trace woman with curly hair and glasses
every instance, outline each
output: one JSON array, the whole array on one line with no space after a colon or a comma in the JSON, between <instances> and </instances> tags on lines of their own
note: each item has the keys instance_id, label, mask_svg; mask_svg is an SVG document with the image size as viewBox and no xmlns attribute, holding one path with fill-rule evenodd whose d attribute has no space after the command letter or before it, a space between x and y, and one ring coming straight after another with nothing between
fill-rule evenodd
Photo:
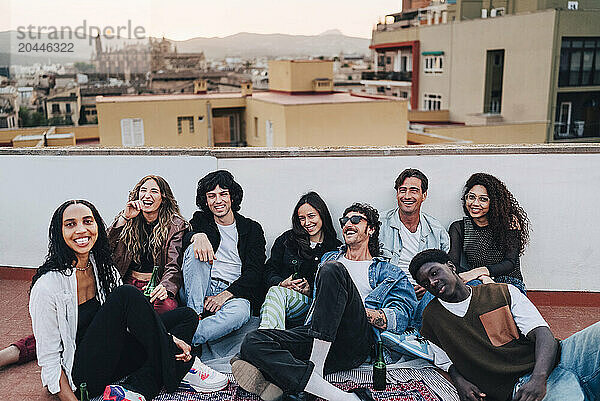
<instances>
[{"instance_id":1,"label":"woman with curly hair and glasses","mask_svg":"<svg viewBox=\"0 0 600 401\"><path fill-rule=\"evenodd\" d=\"M149 400L156 396L163 385L172 393L193 364L189 343L198 323L197 314L191 308L179 308L159 316L142 293L133 286L121 285L120 275L114 266L105 226L97 210L90 202L83 200L71 200L63 203L54 213L49 227L49 248L46 260L33 277L29 305L43 385L62 400L76 401L80 384L86 383L90 395L95 396L104 393L104 400ZM118 386L113 384L122 380Z\"/></svg>"},{"instance_id":2,"label":"woman with curly hair and glasses","mask_svg":"<svg viewBox=\"0 0 600 401\"><path fill-rule=\"evenodd\" d=\"M150 301L159 314L177 307L176 295L182 284L181 259L182 240L187 228L187 223L181 215L176 201L169 185L164 178L154 175L149 175L142 178L131 191L124 210L119 214L108 231L108 236L116 266L123 278L124 283L133 285L142 290L148 285L155 267L158 274L158 284L150 294Z\"/></svg>"},{"instance_id":3,"label":"woman with curly hair and glasses","mask_svg":"<svg viewBox=\"0 0 600 401\"><path fill-rule=\"evenodd\" d=\"M463 209L466 216L452 223L449 229L451 245L449 255L452 262L459 267L459 274L465 283L473 280L502 282L512 284L525 294L526 289L521 272L519 258L529 241L530 223L526 213L502 181L489 174L476 172L466 182L462 199Z\"/></svg>"}]
</instances>

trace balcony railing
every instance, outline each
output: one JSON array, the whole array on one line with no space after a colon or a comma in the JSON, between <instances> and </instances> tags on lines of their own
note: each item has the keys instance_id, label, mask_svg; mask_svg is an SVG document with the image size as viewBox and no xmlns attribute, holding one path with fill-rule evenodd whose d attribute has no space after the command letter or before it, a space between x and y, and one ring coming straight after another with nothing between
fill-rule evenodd
<instances>
[{"instance_id":1,"label":"balcony railing","mask_svg":"<svg viewBox=\"0 0 600 401\"><path fill-rule=\"evenodd\" d=\"M380 80L401 81L412 81L412 72L362 72L362 80Z\"/></svg>"}]
</instances>

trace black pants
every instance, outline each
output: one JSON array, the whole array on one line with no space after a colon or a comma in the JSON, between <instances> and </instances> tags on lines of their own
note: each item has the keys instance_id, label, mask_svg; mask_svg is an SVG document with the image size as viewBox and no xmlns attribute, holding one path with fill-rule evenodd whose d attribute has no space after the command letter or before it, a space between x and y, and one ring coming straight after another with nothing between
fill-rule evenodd
<instances>
[{"instance_id":1,"label":"black pants","mask_svg":"<svg viewBox=\"0 0 600 401\"><path fill-rule=\"evenodd\" d=\"M163 385L171 392L175 390L183 377L189 370L193 362L175 361L175 355L182 352L173 342L170 334L190 344L198 323L198 315L190 308L182 307L158 316L146 297L136 287L124 285L117 288L107 296L106 301L97 312L76 349L72 377L76 385L86 382L91 397L101 394L106 386L127 376L124 387L142 394L149 401L159 393Z\"/></svg>"},{"instance_id":2,"label":"black pants","mask_svg":"<svg viewBox=\"0 0 600 401\"><path fill-rule=\"evenodd\" d=\"M329 261L321 267L315 281L316 295L311 308L312 318L308 324L288 330L266 329L257 330L248 334L243 341L240 352L241 358L256 366L267 378L285 391L298 392L303 391L315 365L309 361L314 338L332 342L324 367L324 374L356 367L363 363L369 354L373 343L373 330L367 319L365 309L359 293L347 270L339 261Z\"/></svg>"}]
</instances>

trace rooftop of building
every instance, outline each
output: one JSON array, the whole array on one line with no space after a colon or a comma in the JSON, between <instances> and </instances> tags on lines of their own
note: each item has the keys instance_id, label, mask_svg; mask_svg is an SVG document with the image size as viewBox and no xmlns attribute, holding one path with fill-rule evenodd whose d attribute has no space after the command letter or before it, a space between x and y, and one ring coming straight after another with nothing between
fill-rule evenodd
<instances>
[{"instance_id":1,"label":"rooftop of building","mask_svg":"<svg viewBox=\"0 0 600 401\"><path fill-rule=\"evenodd\" d=\"M376 96L345 92L323 93L291 93L275 91L260 91L254 90L251 97L256 100L272 103L287 105L320 104L373 102L380 101L400 101L400 99L389 96ZM201 99L218 99L239 98L243 97L241 92L225 92L223 93L183 94L128 95L122 96L98 96L95 101L99 103L149 102L168 101L194 100Z\"/></svg>"},{"instance_id":2,"label":"rooftop of building","mask_svg":"<svg viewBox=\"0 0 600 401\"><path fill-rule=\"evenodd\" d=\"M226 93L216 93L194 94L167 94L149 95L150 94L118 96L114 97L108 96L98 96L96 102L99 103L113 103L136 102L145 102L168 101L174 101L219 98L242 98L241 92L228 92Z\"/></svg>"},{"instance_id":3,"label":"rooftop of building","mask_svg":"<svg viewBox=\"0 0 600 401\"><path fill-rule=\"evenodd\" d=\"M289 93L273 91L269 91L265 92L255 92L252 97L254 99L266 102L287 105L321 104L346 103L351 103L372 102L393 99L361 95L347 92L327 93Z\"/></svg>"},{"instance_id":4,"label":"rooftop of building","mask_svg":"<svg viewBox=\"0 0 600 401\"><path fill-rule=\"evenodd\" d=\"M596 184L600 167L600 145L557 144L553 145L438 146L308 149L283 148L199 149L97 149L71 148L35 149L0 149L0 181L17 196L4 196L0 202L0 267L0 348L32 332L27 308L29 280L35 266L39 265L47 248L47 224L53 209L68 197L84 197L93 201L107 222L122 209L127 192L140 177L150 173L159 174L168 180L184 216L189 219L195 209L195 191L198 178L214 169L228 169L245 190L241 213L260 222L265 232L269 249L275 237L289 227L290 211L300 195L310 190L316 190L324 197L333 216L338 217L346 206L355 201L369 202L381 211L393 208L396 203L393 182L400 170L406 167L416 167L428 174L430 186L423 210L437 218L446 227L462 215L460 200L462 186L470 173L483 171L496 175L504 181L528 214L533 228L531 242L520 260L530 296L558 338L564 338L600 319L600 277L596 274L599 251L594 242L600 235L600 216L596 213L598 189ZM34 363L0 370L0 388L11 390L2 392L0 399L54 400L40 385L40 368ZM77 185L57 186L57 177L77 177ZM578 194L575 198L560 202L566 194ZM72 171L74 164L86 177ZM120 171L110 177L110 186L107 176L109 171ZM39 193L44 193L44 202L39 202Z\"/></svg>"}]
</instances>

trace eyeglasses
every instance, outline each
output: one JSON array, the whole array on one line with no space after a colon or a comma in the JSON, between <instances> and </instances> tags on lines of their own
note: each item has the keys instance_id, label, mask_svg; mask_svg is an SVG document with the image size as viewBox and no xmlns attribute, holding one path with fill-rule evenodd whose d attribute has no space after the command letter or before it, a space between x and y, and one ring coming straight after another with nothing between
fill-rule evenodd
<instances>
[{"instance_id":1,"label":"eyeglasses","mask_svg":"<svg viewBox=\"0 0 600 401\"><path fill-rule=\"evenodd\" d=\"M465 197L466 201L470 202L471 203L475 201L475 200L479 200L480 203L487 203L491 200L490 199L489 197L484 195L480 196L478 196L472 193L468 193Z\"/></svg>"},{"instance_id":2,"label":"eyeglasses","mask_svg":"<svg viewBox=\"0 0 600 401\"><path fill-rule=\"evenodd\" d=\"M348 221L349 221L353 224L359 224L361 220L363 220L367 221L368 220L364 217L360 215L354 215L350 217L348 217L344 216L339 219L340 224L342 228L345 226Z\"/></svg>"}]
</instances>

